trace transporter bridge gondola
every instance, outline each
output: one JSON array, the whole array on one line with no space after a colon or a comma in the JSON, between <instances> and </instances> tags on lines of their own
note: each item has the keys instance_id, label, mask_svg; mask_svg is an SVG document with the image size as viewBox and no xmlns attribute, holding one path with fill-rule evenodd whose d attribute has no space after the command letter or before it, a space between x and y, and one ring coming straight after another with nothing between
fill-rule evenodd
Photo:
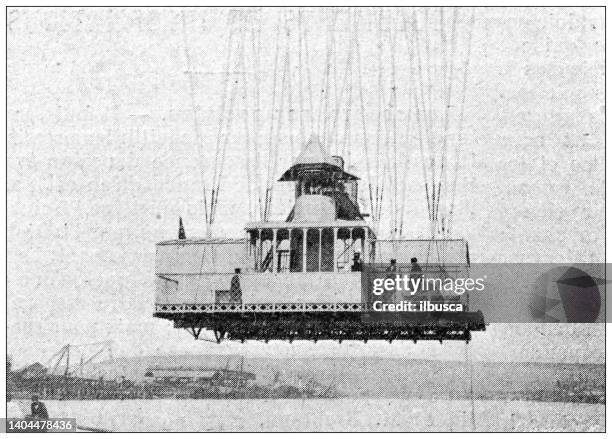
<instances>
[{"instance_id":1,"label":"transporter bridge gondola","mask_svg":"<svg viewBox=\"0 0 612 439\"><path fill-rule=\"evenodd\" d=\"M413 275L412 258L417 258L423 278L453 278L469 276L469 253L466 241L459 239L408 240L404 239L378 239L374 230L360 211L357 198L358 178L346 171L341 157L331 155L316 138L311 138L294 163L281 177L279 181L295 183L295 203L285 221L247 222L243 239L186 239L183 229L179 239L157 243L155 317L172 321L176 328L184 328L197 340L204 331L213 331L217 342L224 340L314 340L364 340L413 340L458 340L469 341L472 332L486 329L482 312L469 310L469 293L459 296L439 290L427 298L433 303L461 303L463 311L404 313L400 319L381 318L374 308L371 292L372 279L377 276ZM397 302L407 298L396 292L390 300Z\"/></svg>"}]
</instances>

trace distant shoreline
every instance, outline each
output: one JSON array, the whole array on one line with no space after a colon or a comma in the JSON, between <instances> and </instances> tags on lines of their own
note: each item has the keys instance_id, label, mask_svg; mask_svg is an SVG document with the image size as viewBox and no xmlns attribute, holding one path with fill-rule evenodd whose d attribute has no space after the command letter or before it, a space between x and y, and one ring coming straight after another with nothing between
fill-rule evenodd
<instances>
[{"instance_id":1,"label":"distant shoreline","mask_svg":"<svg viewBox=\"0 0 612 439\"><path fill-rule=\"evenodd\" d=\"M470 379L468 363L461 361L426 360L389 357L359 357L283 358L245 357L244 364L245 370L255 374L258 383L270 383L278 372L286 377L312 377L321 383L333 385L343 395L349 398L368 399L386 398L399 399L439 399L456 400L470 397ZM518 400L583 403L605 403L605 364L571 363L505 362L472 362L473 378L472 387L474 398L481 400ZM146 367L159 366L193 366L220 367L238 356L194 355L125 357L97 364L88 373L109 378L124 376L135 381L143 379Z\"/></svg>"}]
</instances>

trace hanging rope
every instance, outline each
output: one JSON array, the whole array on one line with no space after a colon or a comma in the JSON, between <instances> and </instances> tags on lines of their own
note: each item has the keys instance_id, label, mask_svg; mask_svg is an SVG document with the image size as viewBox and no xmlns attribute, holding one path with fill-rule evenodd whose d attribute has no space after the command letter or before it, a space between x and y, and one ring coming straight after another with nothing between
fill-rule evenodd
<instances>
[{"instance_id":1,"label":"hanging rope","mask_svg":"<svg viewBox=\"0 0 612 439\"><path fill-rule=\"evenodd\" d=\"M328 23L328 30L326 39L327 49L325 71L323 80L323 84L321 88L321 95L319 108L318 127L318 134L324 146L326 143L326 139L328 115L329 96L331 69L331 62L334 44L335 26L337 15L337 10L334 8L332 16L331 25Z\"/></svg>"},{"instance_id":2,"label":"hanging rope","mask_svg":"<svg viewBox=\"0 0 612 439\"><path fill-rule=\"evenodd\" d=\"M407 41L407 46L409 49L410 75L410 80L413 84L416 81L414 68L415 60L415 51L417 56L419 74L418 89L423 97L423 90L422 71L420 59L420 53L418 41L418 30L416 27L416 17L413 13L412 32L408 32L408 19L405 12L403 12L404 30L404 34ZM413 98L417 124L417 130L422 168L425 196L427 204L428 214L428 218L431 223L431 214L432 212L430 202L428 184L428 177L425 162L425 158L423 142L423 131L421 119L421 109L419 103L419 97L415 86L411 90L411 94ZM409 33L412 37L413 38L409 38Z\"/></svg>"},{"instance_id":3,"label":"hanging rope","mask_svg":"<svg viewBox=\"0 0 612 439\"><path fill-rule=\"evenodd\" d=\"M219 119L215 153L215 157L212 184L212 188L210 204L209 226L207 232L207 236L211 236L216 213L216 210L223 172L226 151L229 138L229 128L231 125L236 89L231 83L232 75L234 67L231 63L233 51L235 30L235 12L230 10L229 17L229 33L227 47L227 55L224 72L225 78L219 112ZM227 99L228 92L230 96L228 105ZM225 133L223 130L224 124L226 127Z\"/></svg>"},{"instance_id":4,"label":"hanging rope","mask_svg":"<svg viewBox=\"0 0 612 439\"><path fill-rule=\"evenodd\" d=\"M390 36L390 54L391 76L391 88L389 109L391 120L393 155L393 160L392 164L393 170L392 184L393 188L393 197L392 238L396 240L398 229L398 215L399 211L398 204L398 163L397 138L397 93L396 70L396 48L397 38L395 14L391 14L391 22L389 30Z\"/></svg>"},{"instance_id":5,"label":"hanging rope","mask_svg":"<svg viewBox=\"0 0 612 439\"><path fill-rule=\"evenodd\" d=\"M200 169L200 175L204 207L206 229L208 230L209 225L209 217L207 197L206 180L205 181L203 142L200 124L198 118L198 108L195 97L196 89L195 79L192 68L187 36L187 27L186 23L185 12L181 11L183 35L184 50L189 81L189 89L193 115L194 125Z\"/></svg>"},{"instance_id":6,"label":"hanging rope","mask_svg":"<svg viewBox=\"0 0 612 439\"><path fill-rule=\"evenodd\" d=\"M287 87L287 82L289 73L289 63L288 48L286 48L285 52L279 102L279 112L274 145L273 148L274 152L271 171L268 176L267 196L266 203L265 216L264 220L268 222L271 212L273 197L274 180L276 175L278 164L280 140L283 118L285 98L285 91ZM287 26L287 18L285 14L285 26L285 30Z\"/></svg>"},{"instance_id":7,"label":"hanging rope","mask_svg":"<svg viewBox=\"0 0 612 439\"><path fill-rule=\"evenodd\" d=\"M380 186L380 150L382 131L382 108L381 91L383 87L382 79L383 75L382 50L383 45L382 40L382 20L383 10L382 7L379 11L379 16L377 32L377 49L378 70L377 93L377 119L376 142L375 169L375 175L376 179L375 184L375 200L373 212L372 212L375 231L378 232L379 222L378 209Z\"/></svg>"},{"instance_id":8,"label":"hanging rope","mask_svg":"<svg viewBox=\"0 0 612 439\"><path fill-rule=\"evenodd\" d=\"M304 45L304 53L306 68L307 83L308 97L310 118L310 122L309 135L314 132L314 118L315 116L313 102L312 77L311 73L310 62L309 48L308 41L308 27L306 23L304 23L303 37ZM301 8L300 13L301 15Z\"/></svg>"},{"instance_id":9,"label":"hanging rope","mask_svg":"<svg viewBox=\"0 0 612 439\"><path fill-rule=\"evenodd\" d=\"M361 11L355 8L326 10L327 30L320 40L325 40L323 72L317 114L313 98L308 21L304 11L278 10L272 78L270 122L261 117L264 81L261 70L262 34L261 16L254 10L239 14L233 11L228 15L228 32L220 97L218 126L210 177L206 175L203 156L205 152L195 93L197 85L188 48L186 18L182 13L183 35L196 138L201 164L201 177L208 236L212 230L222 193L229 142L244 141L249 219L269 220L277 168L289 157L294 158L296 139L303 143L318 120L317 132L324 145L342 155L350 167L356 152L352 147L354 142L362 143L358 155L363 155L367 183L366 192L374 228L378 232L384 211L390 210L383 223L394 239L403 236L408 203L406 194L412 139L418 144L431 238L450 235L452 229L463 136L463 123L474 18L473 10L468 26L463 25L459 9L436 11L436 20L432 20L429 10L399 11L380 9L375 12L378 23L374 43L377 47L373 58L378 60L376 86L372 91L372 116L376 112L375 146L370 146L367 108L367 82L362 64L360 29ZM458 39L467 42L463 60L457 59ZM406 44L408 71L401 72L403 44ZM235 112L245 117L239 130L234 130ZM347 39L338 39L337 28L345 34ZM466 38L457 36L463 30L470 30ZM403 31L405 38L404 42L398 33ZM408 107L405 115L398 110ZM452 131L458 120L458 130Z\"/></svg>"},{"instance_id":10,"label":"hanging rope","mask_svg":"<svg viewBox=\"0 0 612 439\"><path fill-rule=\"evenodd\" d=\"M440 180L438 183L438 188L437 203L435 210L434 218L437 222L439 211L440 199L442 195L441 189L446 177L445 172L446 157L448 141L449 119L449 114L451 105L453 85L453 81L452 79L454 67L454 54L456 43L456 32L457 12L458 8L455 8L453 16L451 35L451 51L448 72L448 79L446 79L446 72L443 72L445 78L444 82L447 83L447 87L444 105L444 121L442 143L442 155L440 173ZM441 11L441 28L444 29L443 15L442 8ZM445 37L443 37L443 45L444 43ZM444 35L444 31L440 33Z\"/></svg>"},{"instance_id":11,"label":"hanging rope","mask_svg":"<svg viewBox=\"0 0 612 439\"><path fill-rule=\"evenodd\" d=\"M337 94L337 89L335 94L337 97L335 101L333 123L330 128L328 139L328 143L333 144L335 153L344 156L344 149L341 153L338 148L339 143L338 138L340 115L342 103L344 99L345 93L349 87L350 80L352 69L352 46L350 34L350 8L349 11L347 27L349 30L349 45L347 51L347 58L341 91L339 97ZM345 106L345 112L348 112L348 103ZM346 129L346 121L345 123L345 131Z\"/></svg>"},{"instance_id":12,"label":"hanging rope","mask_svg":"<svg viewBox=\"0 0 612 439\"><path fill-rule=\"evenodd\" d=\"M274 60L273 80L272 89L272 95L269 136L268 149L268 159L267 164L266 187L264 199L263 221L267 221L269 217L269 206L271 194L270 193L271 187L272 163L274 162L278 152L274 147L273 139L276 102L277 81L278 73L278 63L280 48L280 33L282 18L282 10L279 10L276 31L276 46Z\"/></svg>"},{"instance_id":13,"label":"hanging rope","mask_svg":"<svg viewBox=\"0 0 612 439\"><path fill-rule=\"evenodd\" d=\"M409 65L410 65L408 100L408 106L413 98L414 102L414 106L417 125L418 140L422 169L425 194L428 212L428 219L431 220L431 210L428 187L427 183L428 179L425 163L421 117L421 112L418 99L418 95L416 91L415 58L415 28L411 34L408 28L408 19L404 10L402 10L403 26L404 33L408 50ZM407 132L410 133L410 112L409 112ZM422 83L420 82L418 88L422 90ZM402 216L402 225L401 230L403 233L403 213ZM410 39L409 35L413 36Z\"/></svg>"},{"instance_id":14,"label":"hanging rope","mask_svg":"<svg viewBox=\"0 0 612 439\"><path fill-rule=\"evenodd\" d=\"M304 85L303 74L303 61L302 59L303 55L302 51L303 47L302 39L303 41L302 20L302 11L300 8L298 11L298 18L297 22L298 30L298 85L299 114L300 132L300 138L299 143L301 144L305 143L306 139L305 135L304 108L304 102L303 89Z\"/></svg>"},{"instance_id":15,"label":"hanging rope","mask_svg":"<svg viewBox=\"0 0 612 439\"><path fill-rule=\"evenodd\" d=\"M433 131L434 129L433 123L434 119L433 108L433 88L432 69L429 31L428 8L425 8L424 20L425 43L426 59L428 104L426 107L423 100L423 109L427 109L426 127L429 151L429 158L431 170L431 193L432 199L431 203L432 209L432 222L431 226L433 239L435 236L435 198L436 176L435 155L436 157Z\"/></svg>"},{"instance_id":16,"label":"hanging rope","mask_svg":"<svg viewBox=\"0 0 612 439\"><path fill-rule=\"evenodd\" d=\"M243 13L242 18L243 19L239 54L239 68L241 72L242 82L242 88L244 107L244 111L245 117L243 117L245 133L245 163L247 180L248 213L250 222L254 220L253 203L253 198L252 194L253 188L253 181L251 161L251 141L250 118L251 120L248 86L248 78L246 72L245 50L246 40L246 29L249 23L247 15Z\"/></svg>"},{"instance_id":17,"label":"hanging rope","mask_svg":"<svg viewBox=\"0 0 612 439\"><path fill-rule=\"evenodd\" d=\"M214 190L211 202L211 216L210 220L212 225L215 219L219 196L221 188L221 184L224 172L224 167L227 148L229 143L231 128L233 120L234 104L238 88L232 84L230 95L230 98L228 114L226 121L226 128L224 138L224 140L221 151L221 159L219 162L219 167L216 188ZM238 66L236 66L236 70L238 70ZM216 160L218 162L218 155Z\"/></svg>"},{"instance_id":18,"label":"hanging rope","mask_svg":"<svg viewBox=\"0 0 612 439\"><path fill-rule=\"evenodd\" d=\"M293 116L294 110L293 106L291 76L292 76L291 67L291 28L288 19L286 15L285 25L286 39L286 50L285 54L286 60L286 78L288 102L288 113L289 135L289 141L291 162L295 158L294 147L294 129ZM278 116L282 118L282 114Z\"/></svg>"},{"instance_id":19,"label":"hanging rope","mask_svg":"<svg viewBox=\"0 0 612 439\"><path fill-rule=\"evenodd\" d=\"M423 115L422 119L418 117L418 126L424 125L425 137L428 150L427 160L430 164L431 176L431 189L429 186L429 177L425 181L425 189L428 207L428 216L430 220L430 231L432 238L435 236L435 226L433 214L434 197L432 193L435 186L435 165L432 149L433 150L431 130L431 125L427 118L428 111L425 101L425 87L423 70L423 64L421 56L418 21L415 10L413 12L413 30L417 60L417 67L421 105L416 105L417 111L417 115ZM426 51L428 52L429 45L426 37ZM419 130L420 142L422 142L423 136ZM429 70L429 65L426 69Z\"/></svg>"},{"instance_id":20,"label":"hanging rope","mask_svg":"<svg viewBox=\"0 0 612 439\"><path fill-rule=\"evenodd\" d=\"M407 178L410 161L410 150L409 152L411 125L411 116L412 112L408 110L406 125L406 150L404 156L404 164L401 194L401 203L399 219L399 237L402 238L404 230L404 222L406 202L407 197L406 194ZM403 10L397 15L402 17L402 24L406 42L407 42L409 66L409 78L407 87L408 103L410 106L410 98L412 95L414 87L414 60L413 49L407 34L407 29L405 17Z\"/></svg>"},{"instance_id":21,"label":"hanging rope","mask_svg":"<svg viewBox=\"0 0 612 439\"><path fill-rule=\"evenodd\" d=\"M345 113L344 130L342 153L341 155L346 158L346 167L349 168L352 163L352 156L350 143L352 122L351 118L353 102L352 104L353 94L353 60L356 34L353 29L354 21L350 16L354 16L354 8L349 8L347 22L348 20L347 26L349 34L349 47L347 65L348 72L347 85L347 100Z\"/></svg>"},{"instance_id":22,"label":"hanging rope","mask_svg":"<svg viewBox=\"0 0 612 439\"><path fill-rule=\"evenodd\" d=\"M455 144L455 166L451 194L451 203L450 207L448 229L450 235L452 233L453 219L455 204L455 199L460 161L460 154L463 143L463 138L462 138L464 114L468 78L471 50L472 37L475 19L475 8L472 9L467 39L466 57L464 62L460 109L458 126L457 141Z\"/></svg>"},{"instance_id":23,"label":"hanging rope","mask_svg":"<svg viewBox=\"0 0 612 439\"><path fill-rule=\"evenodd\" d=\"M257 23L257 31L254 23L251 27L251 50L254 78L254 84L255 88L254 92L255 106L253 113L253 122L254 132L253 141L254 149L253 153L254 157L253 171L255 191L257 202L259 217L260 221L263 217L263 213L264 205L260 172L260 147L261 125L261 99L260 95L261 85L260 60L261 54L261 16L258 10L256 18L253 14L253 18Z\"/></svg>"},{"instance_id":24,"label":"hanging rope","mask_svg":"<svg viewBox=\"0 0 612 439\"><path fill-rule=\"evenodd\" d=\"M372 215L374 215L374 205L372 185L372 181L370 160L368 148L368 141L365 104L364 101L363 85L361 65L361 54L359 35L359 22L360 14L358 9L355 18L355 46L358 80L359 98L360 112L363 134L363 147L366 164L366 169L368 185L369 206L369 210Z\"/></svg>"},{"instance_id":25,"label":"hanging rope","mask_svg":"<svg viewBox=\"0 0 612 439\"><path fill-rule=\"evenodd\" d=\"M334 109L340 102L338 91L338 62L336 42L336 26L341 9L334 9L335 18L334 21L334 27L331 36L331 46L332 50L331 57L331 63L330 72L333 72L330 79L333 85L330 85L330 90L333 90L333 97ZM331 136L327 138L327 123L331 122L326 112L324 123L324 138L323 143L329 151L330 149ZM332 93L327 96L330 99L329 104L331 106ZM335 147L336 154L338 154L337 143Z\"/></svg>"},{"instance_id":26,"label":"hanging rope","mask_svg":"<svg viewBox=\"0 0 612 439\"><path fill-rule=\"evenodd\" d=\"M386 108L386 96L384 80L385 72L383 60L384 50L384 35L383 31L384 27L384 8L379 9L378 31L378 71L377 106L378 110L377 123L376 164L376 178L377 176L376 189L374 223L376 235L378 234L380 226L380 220L382 211L389 158L388 155L389 136L390 138L389 129L388 112ZM381 170L381 155L385 156L382 162L382 173ZM384 129L384 142L382 137Z\"/></svg>"},{"instance_id":27,"label":"hanging rope","mask_svg":"<svg viewBox=\"0 0 612 439\"><path fill-rule=\"evenodd\" d=\"M423 30L424 38L421 42L421 31L417 14L413 10L412 23L413 44L416 64L416 80L419 90L413 97L419 140L419 150L422 144L421 161L428 164L422 170L425 183L425 194L427 201L431 237L449 237L452 225L452 216L459 163L459 140L462 130L465 94L466 89L473 18L470 20L466 58L462 65L464 84L459 97L456 92L456 84L458 25L460 17L459 8L454 8L452 14L448 17L442 7L439 11L439 29L433 30L440 35L437 41L430 38L428 9L423 12ZM457 140L451 146L451 121L458 120ZM431 55L436 47L439 51L440 69L436 68L436 63L431 62ZM458 98L461 102L458 117L455 102ZM434 102L441 102L440 111L435 111ZM434 76L439 78L438 86L434 87ZM406 34L408 20L404 17ZM424 47L425 57L420 54ZM454 145L454 152L448 149ZM453 181L450 188L449 181ZM436 42L432 47L432 41Z\"/></svg>"}]
</instances>

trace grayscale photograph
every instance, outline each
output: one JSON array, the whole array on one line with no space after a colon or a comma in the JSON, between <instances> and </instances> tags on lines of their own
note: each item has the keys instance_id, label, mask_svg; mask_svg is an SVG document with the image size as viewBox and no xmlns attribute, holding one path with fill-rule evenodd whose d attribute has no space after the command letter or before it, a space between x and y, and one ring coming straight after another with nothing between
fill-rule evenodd
<instances>
[{"instance_id":1,"label":"grayscale photograph","mask_svg":"<svg viewBox=\"0 0 612 439\"><path fill-rule=\"evenodd\" d=\"M605 142L605 7L448 6L188 7L152 6L6 6L6 396L3 432L605 432L606 387Z\"/></svg>"}]
</instances>

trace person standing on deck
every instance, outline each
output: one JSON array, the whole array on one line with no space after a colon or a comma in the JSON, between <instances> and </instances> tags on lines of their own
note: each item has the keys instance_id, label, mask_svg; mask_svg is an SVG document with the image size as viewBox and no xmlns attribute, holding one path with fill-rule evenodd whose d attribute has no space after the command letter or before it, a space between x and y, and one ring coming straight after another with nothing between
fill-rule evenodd
<instances>
[{"instance_id":1,"label":"person standing on deck","mask_svg":"<svg viewBox=\"0 0 612 439\"><path fill-rule=\"evenodd\" d=\"M416 257L412 257L411 259L412 269L411 267L411 272L416 272L418 271L419 273L422 272L422 269L418 263L418 259Z\"/></svg>"},{"instance_id":2,"label":"person standing on deck","mask_svg":"<svg viewBox=\"0 0 612 439\"><path fill-rule=\"evenodd\" d=\"M398 274L397 259L390 259L390 265L386 269L386 279L396 279L396 275ZM388 289L386 290L388 294L386 300L391 303L394 303L398 301L397 295L397 291L394 287L393 289Z\"/></svg>"},{"instance_id":3,"label":"person standing on deck","mask_svg":"<svg viewBox=\"0 0 612 439\"><path fill-rule=\"evenodd\" d=\"M353 257L353 263L351 267L351 271L356 272L358 272L362 271L363 265L360 254L359 252L355 252L354 256Z\"/></svg>"},{"instance_id":4,"label":"person standing on deck","mask_svg":"<svg viewBox=\"0 0 612 439\"><path fill-rule=\"evenodd\" d=\"M241 268L235 268L235 273L231 280L230 291L230 301L235 302L242 303L242 295L240 282L240 278Z\"/></svg>"},{"instance_id":5,"label":"person standing on deck","mask_svg":"<svg viewBox=\"0 0 612 439\"><path fill-rule=\"evenodd\" d=\"M413 283L417 283L419 278L423 276L423 272L421 267L418 263L418 259L416 257L412 257L411 260L411 268L410 272L411 286ZM416 293L417 291L413 292Z\"/></svg>"}]
</instances>

